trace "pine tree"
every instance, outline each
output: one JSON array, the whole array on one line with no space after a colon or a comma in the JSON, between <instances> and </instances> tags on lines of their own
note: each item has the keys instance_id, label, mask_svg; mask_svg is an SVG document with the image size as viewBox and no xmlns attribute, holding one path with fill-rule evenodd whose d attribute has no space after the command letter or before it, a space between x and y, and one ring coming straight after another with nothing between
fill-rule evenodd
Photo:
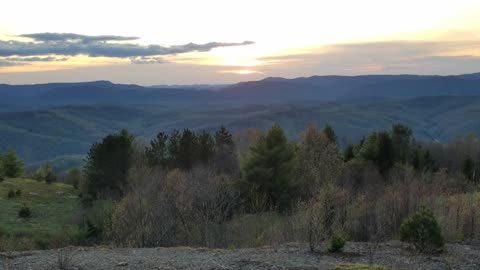
<instances>
[{"instance_id":1,"label":"pine tree","mask_svg":"<svg viewBox=\"0 0 480 270\"><path fill-rule=\"evenodd\" d=\"M186 169L187 170L192 168L194 164L197 159L198 151L198 143L197 138L195 133L189 129L184 129L184 130L180 139L178 155L178 167L182 169Z\"/></svg>"},{"instance_id":2,"label":"pine tree","mask_svg":"<svg viewBox=\"0 0 480 270\"><path fill-rule=\"evenodd\" d=\"M473 181L475 177L475 165L473 159L469 156L463 161L462 171L466 179L470 181Z\"/></svg>"},{"instance_id":3,"label":"pine tree","mask_svg":"<svg viewBox=\"0 0 480 270\"><path fill-rule=\"evenodd\" d=\"M360 155L363 159L371 161L378 167L379 171L383 174L387 172L394 164L394 151L392 141L389 134L385 132L374 132L367 137L360 150Z\"/></svg>"},{"instance_id":4,"label":"pine tree","mask_svg":"<svg viewBox=\"0 0 480 270\"><path fill-rule=\"evenodd\" d=\"M232 175L238 174L239 170L238 165L238 160L234 142L232 134L222 125L219 130L215 134L215 145L214 162L213 162L215 169L221 173L224 173Z\"/></svg>"},{"instance_id":5,"label":"pine tree","mask_svg":"<svg viewBox=\"0 0 480 270\"><path fill-rule=\"evenodd\" d=\"M259 140L250 148L249 154L242 163L242 175L244 182L244 192L251 192L246 196L255 197L262 197L266 199L267 203L267 207L272 207L277 208L281 211L288 209L295 196L296 187L294 177L294 159L295 155L294 146L288 142L283 130L278 125L274 125L266 135L261 136Z\"/></svg>"},{"instance_id":6,"label":"pine tree","mask_svg":"<svg viewBox=\"0 0 480 270\"><path fill-rule=\"evenodd\" d=\"M344 161L347 162L351 160L355 157L354 150L354 146L351 144L347 145L347 146L344 151Z\"/></svg>"},{"instance_id":7,"label":"pine tree","mask_svg":"<svg viewBox=\"0 0 480 270\"><path fill-rule=\"evenodd\" d=\"M407 126L400 124L394 124L392 127L391 138L395 154L395 160L401 163L406 163L410 149L412 138L412 130Z\"/></svg>"},{"instance_id":8,"label":"pine tree","mask_svg":"<svg viewBox=\"0 0 480 270\"><path fill-rule=\"evenodd\" d=\"M174 129L170 134L167 146L168 154L168 166L171 168L179 168L179 160L180 142L181 136L180 132L176 129Z\"/></svg>"},{"instance_id":9,"label":"pine tree","mask_svg":"<svg viewBox=\"0 0 480 270\"><path fill-rule=\"evenodd\" d=\"M145 148L145 154L150 167L158 166L165 167L168 161L168 150L167 146L168 140L168 135L163 132L159 132L155 138L150 142L150 147Z\"/></svg>"},{"instance_id":10,"label":"pine tree","mask_svg":"<svg viewBox=\"0 0 480 270\"><path fill-rule=\"evenodd\" d=\"M21 161L15 152L15 151L11 150L5 154L1 159L3 173L6 177L13 178L18 177L22 175L23 171L24 164L22 160Z\"/></svg>"},{"instance_id":11,"label":"pine tree","mask_svg":"<svg viewBox=\"0 0 480 270\"><path fill-rule=\"evenodd\" d=\"M334 130L331 126L327 124L323 130L323 133L326 135L330 142L334 143L335 145L337 142L337 137Z\"/></svg>"},{"instance_id":12,"label":"pine tree","mask_svg":"<svg viewBox=\"0 0 480 270\"><path fill-rule=\"evenodd\" d=\"M204 131L199 135L198 136L198 158L200 162L205 163L206 163L213 158L214 153L215 149L215 141L213 137L208 133Z\"/></svg>"},{"instance_id":13,"label":"pine tree","mask_svg":"<svg viewBox=\"0 0 480 270\"><path fill-rule=\"evenodd\" d=\"M85 167L86 187L86 191L93 199L97 199L99 195L110 197L118 197L124 194L127 181L127 175L130 168L133 150L133 137L127 130L123 130L119 133L109 135L103 138L102 142L93 144L88 154Z\"/></svg>"},{"instance_id":14,"label":"pine tree","mask_svg":"<svg viewBox=\"0 0 480 270\"><path fill-rule=\"evenodd\" d=\"M232 134L222 125L219 130L215 133L215 142L217 147L231 146L234 145Z\"/></svg>"}]
</instances>

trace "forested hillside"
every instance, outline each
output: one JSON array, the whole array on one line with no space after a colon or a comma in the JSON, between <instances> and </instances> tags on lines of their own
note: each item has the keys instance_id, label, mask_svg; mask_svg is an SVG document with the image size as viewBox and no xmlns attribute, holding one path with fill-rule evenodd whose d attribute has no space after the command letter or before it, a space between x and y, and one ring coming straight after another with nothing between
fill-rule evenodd
<instances>
[{"instance_id":1,"label":"forested hillside","mask_svg":"<svg viewBox=\"0 0 480 270\"><path fill-rule=\"evenodd\" d=\"M339 138L339 142L342 147L351 142L355 142L371 131L386 128L394 122L401 122L410 125L418 140L446 142L458 136L468 134L480 134L480 96L438 96L436 97L422 97L406 100L381 100L273 105L217 106L197 106L111 105L73 106L54 107L35 111L10 112L0 113L0 152L12 148L16 149L21 157L30 163L74 155L85 155L91 143L111 132L126 128L139 137L150 138L159 130L170 130L187 127L193 130L203 130L210 131L223 124L235 133L251 128L266 129L276 122L283 126L289 138L297 139L304 126L310 123L328 123L336 129ZM76 160L81 161L77 156Z\"/></svg>"}]
</instances>

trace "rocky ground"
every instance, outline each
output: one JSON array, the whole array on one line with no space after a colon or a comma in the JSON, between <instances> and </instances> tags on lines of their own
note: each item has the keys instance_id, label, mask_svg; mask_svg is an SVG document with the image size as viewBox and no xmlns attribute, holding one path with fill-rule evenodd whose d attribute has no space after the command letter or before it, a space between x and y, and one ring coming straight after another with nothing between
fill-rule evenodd
<instances>
[{"instance_id":1,"label":"rocky ground","mask_svg":"<svg viewBox=\"0 0 480 270\"><path fill-rule=\"evenodd\" d=\"M392 269L467 269L476 270L480 269L480 247L464 245L447 245L444 253L437 255L428 256L415 254L407 249L400 242L390 242L376 246L366 243L348 243L342 254L311 253L305 245L291 244L278 247L271 247L240 249L209 249L182 247L172 248L143 248L139 249L103 248L99 247L91 248L74 247L60 250L0 253L0 269L37 269L41 270L62 269L116 269L120 270L139 269L292 269L300 270L305 269L371 270Z\"/></svg>"}]
</instances>

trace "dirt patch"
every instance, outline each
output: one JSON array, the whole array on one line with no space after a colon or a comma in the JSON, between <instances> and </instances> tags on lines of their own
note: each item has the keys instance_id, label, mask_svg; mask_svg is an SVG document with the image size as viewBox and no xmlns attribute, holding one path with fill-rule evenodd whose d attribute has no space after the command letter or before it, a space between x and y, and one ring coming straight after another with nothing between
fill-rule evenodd
<instances>
[{"instance_id":1,"label":"dirt patch","mask_svg":"<svg viewBox=\"0 0 480 270\"><path fill-rule=\"evenodd\" d=\"M475 246L461 245L447 245L444 253L430 256L415 254L406 250L402 244L397 242L382 243L376 249L369 249L369 243L348 243L343 254L311 253L305 245L292 245L276 247L233 249L159 248L124 249L120 248L71 248L72 260L71 259L72 269L116 269L120 270L145 269L284 269L309 270L317 269L324 270L332 269L359 270L422 269L430 270L445 269L457 269L476 270L480 269L480 248ZM53 250L20 253L13 253L9 259L0 257L0 269L55 269L58 259L58 250Z\"/></svg>"}]
</instances>

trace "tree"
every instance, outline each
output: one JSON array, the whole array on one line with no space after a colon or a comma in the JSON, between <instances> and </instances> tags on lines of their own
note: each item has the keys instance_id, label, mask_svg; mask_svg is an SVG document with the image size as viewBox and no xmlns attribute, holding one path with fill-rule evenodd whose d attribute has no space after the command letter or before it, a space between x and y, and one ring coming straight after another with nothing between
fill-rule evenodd
<instances>
[{"instance_id":1,"label":"tree","mask_svg":"<svg viewBox=\"0 0 480 270\"><path fill-rule=\"evenodd\" d=\"M379 171L383 174L387 172L394 164L394 151L392 141L389 134L385 132L374 132L367 137L360 150L360 156L364 159L373 162L378 167Z\"/></svg>"},{"instance_id":2,"label":"tree","mask_svg":"<svg viewBox=\"0 0 480 270\"><path fill-rule=\"evenodd\" d=\"M168 149L167 145L168 139L168 135L163 132L159 132L156 136L150 143L150 147L146 147L145 151L145 155L150 167L159 166L163 167L167 166L168 160Z\"/></svg>"},{"instance_id":3,"label":"tree","mask_svg":"<svg viewBox=\"0 0 480 270\"><path fill-rule=\"evenodd\" d=\"M56 177L53 171L53 169L50 163L51 162L46 162L41 166L39 167L35 175L35 177L37 181L44 181L49 184L56 181Z\"/></svg>"},{"instance_id":4,"label":"tree","mask_svg":"<svg viewBox=\"0 0 480 270\"><path fill-rule=\"evenodd\" d=\"M412 130L408 126L400 124L393 124L391 134L391 139L395 155L395 160L401 163L405 163L407 161L409 150L410 152L410 147L412 139Z\"/></svg>"},{"instance_id":5,"label":"tree","mask_svg":"<svg viewBox=\"0 0 480 270\"><path fill-rule=\"evenodd\" d=\"M1 159L3 173L6 177L13 178L21 176L23 172L23 168L24 164L22 160L20 160L15 151L11 150L5 154Z\"/></svg>"},{"instance_id":6,"label":"tree","mask_svg":"<svg viewBox=\"0 0 480 270\"><path fill-rule=\"evenodd\" d=\"M326 135L330 142L334 143L335 145L337 142L337 137L334 130L331 126L327 124L323 130L323 133Z\"/></svg>"},{"instance_id":7,"label":"tree","mask_svg":"<svg viewBox=\"0 0 480 270\"><path fill-rule=\"evenodd\" d=\"M351 160L355 157L354 148L355 147L351 144L347 145L347 146L344 151L344 161L347 162Z\"/></svg>"},{"instance_id":8,"label":"tree","mask_svg":"<svg viewBox=\"0 0 480 270\"><path fill-rule=\"evenodd\" d=\"M226 146L230 146L234 145L232 134L222 125L219 130L215 133L215 142L217 146L221 147Z\"/></svg>"},{"instance_id":9,"label":"tree","mask_svg":"<svg viewBox=\"0 0 480 270\"><path fill-rule=\"evenodd\" d=\"M218 172L224 173L232 175L238 174L239 170L238 165L238 160L235 146L232 135L226 128L222 125L219 130L215 133L214 137L215 141L214 158L213 164L215 168Z\"/></svg>"},{"instance_id":10,"label":"tree","mask_svg":"<svg viewBox=\"0 0 480 270\"><path fill-rule=\"evenodd\" d=\"M208 133L206 131L202 131L202 132L198 137L198 157L199 161L205 164L213 158L215 150L215 141L213 137Z\"/></svg>"},{"instance_id":11,"label":"tree","mask_svg":"<svg viewBox=\"0 0 480 270\"><path fill-rule=\"evenodd\" d=\"M49 184L50 184L56 181L57 179L57 178L50 163L48 162L47 161L45 172L45 178L44 178L46 183Z\"/></svg>"},{"instance_id":12,"label":"tree","mask_svg":"<svg viewBox=\"0 0 480 270\"><path fill-rule=\"evenodd\" d=\"M187 170L192 168L194 164L197 159L198 151L198 141L195 133L189 129L184 129L184 130L180 139L179 147L178 152L178 168Z\"/></svg>"},{"instance_id":13,"label":"tree","mask_svg":"<svg viewBox=\"0 0 480 270\"><path fill-rule=\"evenodd\" d=\"M280 126L274 125L266 135L262 136L255 144L251 146L250 151L241 164L242 170L242 177L245 184L243 188L244 194L248 193L248 200L255 196L259 196L265 198L267 208L277 208L281 211L285 210L289 207L295 196L297 187L294 177L294 162L295 152L294 145L290 144Z\"/></svg>"},{"instance_id":14,"label":"tree","mask_svg":"<svg viewBox=\"0 0 480 270\"><path fill-rule=\"evenodd\" d=\"M422 207L412 216L403 222L400 228L400 235L401 241L405 241L412 244L421 252L431 252L444 246L444 242L440 227L437 222L433 212L429 209Z\"/></svg>"},{"instance_id":15,"label":"tree","mask_svg":"<svg viewBox=\"0 0 480 270\"><path fill-rule=\"evenodd\" d=\"M296 177L302 181L301 185L303 198L308 200L317 194L324 184L329 183L334 183L339 175L342 162L342 158L335 144L331 143L331 141L324 132L320 132L314 125L309 125L303 133L297 150L297 163L296 167L298 176Z\"/></svg>"},{"instance_id":16,"label":"tree","mask_svg":"<svg viewBox=\"0 0 480 270\"><path fill-rule=\"evenodd\" d=\"M475 165L473 159L469 156L464 160L463 164L462 169L463 174L467 180L472 181L476 180L475 179Z\"/></svg>"},{"instance_id":17,"label":"tree","mask_svg":"<svg viewBox=\"0 0 480 270\"><path fill-rule=\"evenodd\" d=\"M308 240L310 249L312 252L323 242L334 237L339 226L339 212L337 206L337 201L336 195L339 193L336 187L331 181L323 184L317 195L306 205L304 222L305 221L306 236Z\"/></svg>"},{"instance_id":18,"label":"tree","mask_svg":"<svg viewBox=\"0 0 480 270\"><path fill-rule=\"evenodd\" d=\"M170 134L168 141L167 147L168 153L168 164L170 168L178 168L179 160L180 142L181 136L180 132L176 129L174 129Z\"/></svg>"},{"instance_id":19,"label":"tree","mask_svg":"<svg viewBox=\"0 0 480 270\"><path fill-rule=\"evenodd\" d=\"M82 173L80 169L78 168L72 168L68 173L67 175L66 182L72 185L77 190L80 183L82 177Z\"/></svg>"},{"instance_id":20,"label":"tree","mask_svg":"<svg viewBox=\"0 0 480 270\"><path fill-rule=\"evenodd\" d=\"M124 188L127 182L127 174L131 164L133 148L133 137L127 130L123 130L116 134L111 134L103 138L102 142L93 144L88 154L85 167L86 192L94 199L99 198L99 195L114 197L122 196L124 193Z\"/></svg>"},{"instance_id":21,"label":"tree","mask_svg":"<svg viewBox=\"0 0 480 270\"><path fill-rule=\"evenodd\" d=\"M429 150L426 150L422 149L421 145L414 145L416 146L412 146L410 151L411 153L410 162L412 166L416 171L423 172L429 172L434 171L438 169L434 160Z\"/></svg>"}]
</instances>

